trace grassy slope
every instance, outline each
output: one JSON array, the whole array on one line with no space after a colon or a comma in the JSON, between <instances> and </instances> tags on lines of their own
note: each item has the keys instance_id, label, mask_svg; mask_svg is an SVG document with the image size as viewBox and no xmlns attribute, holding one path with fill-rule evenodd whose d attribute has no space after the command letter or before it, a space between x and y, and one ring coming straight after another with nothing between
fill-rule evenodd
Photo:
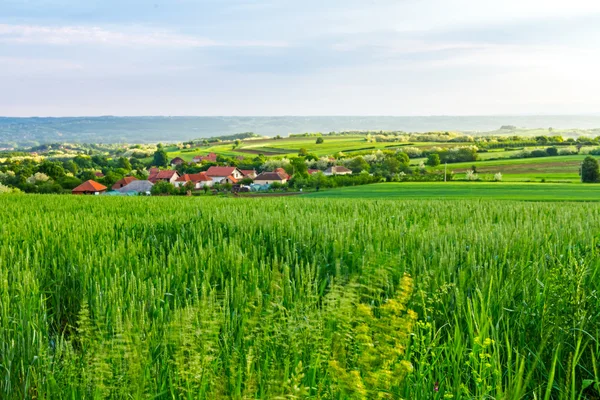
<instances>
[{"instance_id":1,"label":"grassy slope","mask_svg":"<svg viewBox=\"0 0 600 400\"><path fill-rule=\"evenodd\" d=\"M600 185L560 184L490 183L450 182L446 183L440 182L410 183L385 183L363 186L347 187L317 192L305 195L312 198L356 198L379 199L490 199L513 200L560 201L600 201Z\"/></svg>"},{"instance_id":2,"label":"grassy slope","mask_svg":"<svg viewBox=\"0 0 600 400\"><path fill-rule=\"evenodd\" d=\"M226 156L241 156L252 157L257 154L263 154L267 156L294 156L298 154L299 149L304 148L309 152L321 156L331 155L341 151L348 154L365 149L375 150L398 147L403 143L369 143L364 140L364 136L341 136L339 137L324 137L324 143L317 145L315 137L298 137L279 139L265 139L244 141L240 146L234 149L231 143L217 145L192 149L179 150L175 147L168 148L169 158L180 157L187 161L191 161L196 155L212 152ZM554 182L579 182L578 168L585 155L548 157L542 158L516 159L508 158L517 155L521 150L515 151L495 151L479 154L480 161L472 162L449 164L447 169L456 173L458 178L462 178L462 174L476 164L479 174L490 181L495 173L500 172L504 175L504 181L513 182L538 182L544 180ZM450 144L436 143L414 143L410 145L421 148L442 147ZM412 159L410 164L415 166L425 159ZM442 170L445 166L441 166L437 169ZM533 146L527 150L534 150Z\"/></svg>"}]
</instances>

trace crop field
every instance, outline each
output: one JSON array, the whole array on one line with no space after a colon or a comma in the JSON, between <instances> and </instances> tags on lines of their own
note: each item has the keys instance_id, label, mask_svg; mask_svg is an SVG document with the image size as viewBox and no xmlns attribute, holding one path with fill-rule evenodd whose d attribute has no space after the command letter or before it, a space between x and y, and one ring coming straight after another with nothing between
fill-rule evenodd
<instances>
[{"instance_id":1,"label":"crop field","mask_svg":"<svg viewBox=\"0 0 600 400\"><path fill-rule=\"evenodd\" d=\"M334 200L303 197L264 199L158 197L137 198L0 195L0 399L77 399L84 398L163 399L280 398L351 399L599 398L600 277L600 205L593 203L558 203L463 200Z\"/></svg>"},{"instance_id":2,"label":"crop field","mask_svg":"<svg viewBox=\"0 0 600 400\"><path fill-rule=\"evenodd\" d=\"M403 182L399 183L382 183L360 186L344 187L307 194L302 196L314 198L391 199L397 200L408 199L472 199L505 200L550 201L600 201L600 186L584 184L539 183L471 182Z\"/></svg>"}]
</instances>

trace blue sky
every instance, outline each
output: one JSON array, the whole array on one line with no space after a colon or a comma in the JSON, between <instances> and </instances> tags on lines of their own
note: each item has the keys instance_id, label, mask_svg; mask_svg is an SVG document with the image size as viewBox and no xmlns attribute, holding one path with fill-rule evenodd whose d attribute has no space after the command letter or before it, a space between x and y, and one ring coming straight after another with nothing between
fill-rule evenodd
<instances>
[{"instance_id":1,"label":"blue sky","mask_svg":"<svg viewBox=\"0 0 600 400\"><path fill-rule=\"evenodd\" d=\"M0 5L0 115L20 116L115 115L454 115L598 113L600 108L600 1L513 0L300 0L1 0Z\"/></svg>"}]
</instances>

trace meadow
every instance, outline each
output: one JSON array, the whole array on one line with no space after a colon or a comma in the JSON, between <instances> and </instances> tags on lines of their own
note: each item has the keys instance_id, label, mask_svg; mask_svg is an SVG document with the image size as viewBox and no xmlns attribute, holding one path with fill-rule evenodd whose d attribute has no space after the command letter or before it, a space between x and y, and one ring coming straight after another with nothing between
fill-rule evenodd
<instances>
[{"instance_id":1,"label":"meadow","mask_svg":"<svg viewBox=\"0 0 600 400\"><path fill-rule=\"evenodd\" d=\"M592 184L548 183L491 182L403 182L401 183L381 183L362 186L354 186L338 188L311 193L303 195L314 198L367 199L389 200L418 199L471 199L504 200L551 201L600 201L600 186Z\"/></svg>"},{"instance_id":2,"label":"meadow","mask_svg":"<svg viewBox=\"0 0 600 400\"><path fill-rule=\"evenodd\" d=\"M599 205L594 203L557 203L478 200L335 200L303 197L263 199L158 197L148 198L85 197L0 195L0 399L93 399L100 398L211 399L230 398L401 399L483 398L594 399L600 395L599 345L600 316Z\"/></svg>"}]
</instances>

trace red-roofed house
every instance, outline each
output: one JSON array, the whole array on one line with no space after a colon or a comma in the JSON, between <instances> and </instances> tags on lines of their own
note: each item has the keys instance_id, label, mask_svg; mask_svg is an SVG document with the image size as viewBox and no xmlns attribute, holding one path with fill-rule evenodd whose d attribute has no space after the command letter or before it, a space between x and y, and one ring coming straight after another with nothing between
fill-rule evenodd
<instances>
[{"instance_id":1,"label":"red-roofed house","mask_svg":"<svg viewBox=\"0 0 600 400\"><path fill-rule=\"evenodd\" d=\"M254 183L261 185L269 185L275 182L281 183L282 184L286 183L288 178L287 175L285 176L278 172L263 172L254 179Z\"/></svg>"},{"instance_id":2,"label":"red-roofed house","mask_svg":"<svg viewBox=\"0 0 600 400\"><path fill-rule=\"evenodd\" d=\"M322 172L318 169L308 169L308 171L307 171L309 175L316 174L314 173Z\"/></svg>"},{"instance_id":3,"label":"red-roofed house","mask_svg":"<svg viewBox=\"0 0 600 400\"><path fill-rule=\"evenodd\" d=\"M254 169L252 170L240 170L244 176L249 178L254 179L257 175L256 171Z\"/></svg>"},{"instance_id":4,"label":"red-roofed house","mask_svg":"<svg viewBox=\"0 0 600 400\"><path fill-rule=\"evenodd\" d=\"M273 171L279 174L287 180L289 180L290 177L285 170L286 169L280 168L278 168Z\"/></svg>"},{"instance_id":5,"label":"red-roofed house","mask_svg":"<svg viewBox=\"0 0 600 400\"><path fill-rule=\"evenodd\" d=\"M185 186L188 182L192 182L195 189L199 189L205 186L212 186L213 182L212 178L208 177L205 172L201 172L196 174L185 174L177 179L174 184L177 187L181 187Z\"/></svg>"},{"instance_id":6,"label":"red-roofed house","mask_svg":"<svg viewBox=\"0 0 600 400\"><path fill-rule=\"evenodd\" d=\"M138 179L136 178L131 176L127 176L118 181L112 186L112 190L116 190L121 188Z\"/></svg>"},{"instance_id":7,"label":"red-roofed house","mask_svg":"<svg viewBox=\"0 0 600 400\"><path fill-rule=\"evenodd\" d=\"M225 183L227 182L234 183L243 178L243 174L238 168L234 167L222 167L212 166L206 171L206 175L210 177L216 183ZM234 178L230 179L227 178Z\"/></svg>"},{"instance_id":8,"label":"red-roofed house","mask_svg":"<svg viewBox=\"0 0 600 400\"><path fill-rule=\"evenodd\" d=\"M103 178L105 175L101 172L95 172L94 175L98 178Z\"/></svg>"},{"instance_id":9,"label":"red-roofed house","mask_svg":"<svg viewBox=\"0 0 600 400\"><path fill-rule=\"evenodd\" d=\"M204 161L209 162L216 162L217 160L217 154L212 152L205 156L200 156L202 155L196 156L193 159L194 164L195 163L200 163Z\"/></svg>"},{"instance_id":10,"label":"red-roofed house","mask_svg":"<svg viewBox=\"0 0 600 400\"><path fill-rule=\"evenodd\" d=\"M184 164L185 162L186 161L179 157L176 157L170 161L170 165L173 167Z\"/></svg>"},{"instance_id":11,"label":"red-roofed house","mask_svg":"<svg viewBox=\"0 0 600 400\"><path fill-rule=\"evenodd\" d=\"M103 185L92 180L88 180L72 190L72 194L77 195L97 195L106 191L107 187Z\"/></svg>"},{"instance_id":12,"label":"red-roofed house","mask_svg":"<svg viewBox=\"0 0 600 400\"><path fill-rule=\"evenodd\" d=\"M177 171L171 170L162 170L155 174L151 176L150 176L148 180L154 184L160 181L164 181L168 182L173 183L179 178L179 173L178 175Z\"/></svg>"},{"instance_id":13,"label":"red-roofed house","mask_svg":"<svg viewBox=\"0 0 600 400\"><path fill-rule=\"evenodd\" d=\"M347 175L352 174L351 170L345 167L341 166L333 166L331 167L330 167L324 171L324 174L328 176L335 175Z\"/></svg>"}]
</instances>

